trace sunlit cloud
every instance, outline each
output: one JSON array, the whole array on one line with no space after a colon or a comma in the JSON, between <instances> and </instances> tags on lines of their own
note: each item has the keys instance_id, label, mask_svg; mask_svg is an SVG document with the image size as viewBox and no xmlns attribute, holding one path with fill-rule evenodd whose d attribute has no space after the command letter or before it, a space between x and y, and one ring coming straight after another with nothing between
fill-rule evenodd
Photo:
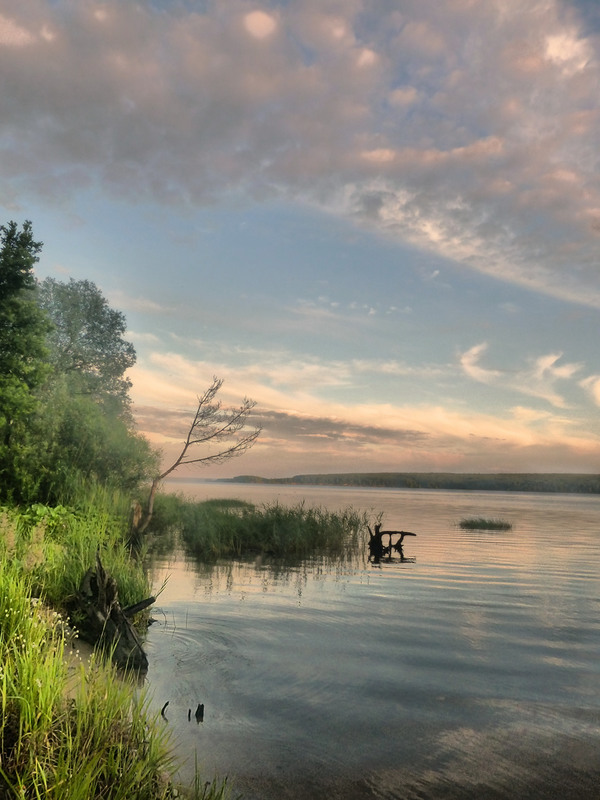
<instances>
[{"instance_id":1,"label":"sunlit cloud","mask_svg":"<svg viewBox=\"0 0 600 800\"><path fill-rule=\"evenodd\" d=\"M253 457L247 456L250 467L262 452L271 452L270 463L312 463L315 471L331 460L337 465L333 471L350 469L359 457L364 468L380 469L383 462L390 469L417 469L419 465L429 464L429 468L464 470L467 463L473 470L473 460L488 459L491 467L511 471L523 459L539 470L545 457L549 462L592 461L600 442L586 430L580 431L571 417L548 411L518 405L499 415L428 404L416 405L407 403L323 401L323 390L351 382L354 370L392 371L403 372L402 365L385 363L374 365L355 363L304 364L298 361L285 365L272 355L269 363L219 371L224 378L223 403L236 407L247 393L257 402L251 421L264 427L260 445ZM134 382L135 413L141 430L167 453L182 439L199 394L209 384L213 370L222 365L192 361L174 353L152 355L151 366L139 365L131 371ZM536 369L543 374L556 367L549 358L536 363Z\"/></svg>"},{"instance_id":2,"label":"sunlit cloud","mask_svg":"<svg viewBox=\"0 0 600 800\"><path fill-rule=\"evenodd\" d=\"M12 19L0 14L0 46L5 46L19 48L33 43L35 38L26 28L19 25Z\"/></svg>"},{"instance_id":3,"label":"sunlit cloud","mask_svg":"<svg viewBox=\"0 0 600 800\"><path fill-rule=\"evenodd\" d=\"M263 39L268 37L277 29L277 23L274 17L266 12L260 10L256 10L246 14L244 18L244 24L248 32L254 37L258 39Z\"/></svg>"},{"instance_id":4,"label":"sunlit cloud","mask_svg":"<svg viewBox=\"0 0 600 800\"><path fill-rule=\"evenodd\" d=\"M581 381L581 386L589 393L596 405L600 406L600 375L593 375Z\"/></svg>"},{"instance_id":5,"label":"sunlit cloud","mask_svg":"<svg viewBox=\"0 0 600 800\"><path fill-rule=\"evenodd\" d=\"M573 379L582 368L582 364L574 363L559 364L562 354L550 354L538 357L531 362L529 366L518 371L510 371L495 369L491 369L481 366L480 361L487 348L487 343L482 343L471 348L461 355L460 362L465 374L475 381L489 385L495 385L545 400L549 403L559 408L566 408L568 404L562 395L555 390L555 384L559 381L567 381Z\"/></svg>"},{"instance_id":6,"label":"sunlit cloud","mask_svg":"<svg viewBox=\"0 0 600 800\"><path fill-rule=\"evenodd\" d=\"M590 344L600 303L600 196L598 134L600 127L600 41L573 5L560 0L412 2L374 6L361 0L328 0L122 3L117 0L5 0L0 17L0 204L24 219L46 208L45 242L55 235L54 220L60 219L79 244L52 257L51 275L84 275L89 266L112 304L128 317L139 361L132 371L134 412L142 429L165 448L174 446L192 408L215 374L224 378L223 401L233 405L250 395L265 430L247 465L278 467L345 469L431 469L596 468L600 444L590 422L600 403L599 364ZM303 222L286 228L288 213Z\"/></svg>"},{"instance_id":7,"label":"sunlit cloud","mask_svg":"<svg viewBox=\"0 0 600 800\"><path fill-rule=\"evenodd\" d=\"M365 27L365 3L302 2L250 8L244 3L210 4L187 12L177 4L97 4L93 2L39 4L28 0L10 5L0 18L4 88L0 102L1 175L7 191L66 199L84 186L99 185L119 197L185 206L202 205L234 193L248 198L275 197L313 204L496 277L583 304L600 307L600 287L596 265L600 192L596 171L600 62L596 40L586 35L581 21L558 0L507 5L499 0L469 6L428 0L373 17ZM22 70L19 51L26 46L31 50L28 70Z\"/></svg>"},{"instance_id":8,"label":"sunlit cloud","mask_svg":"<svg viewBox=\"0 0 600 800\"><path fill-rule=\"evenodd\" d=\"M109 300L117 307L122 309L126 312L141 312L159 315L169 315L176 311L176 308L168 306L146 297L140 296L129 296L121 291L113 291L110 294Z\"/></svg>"}]
</instances>

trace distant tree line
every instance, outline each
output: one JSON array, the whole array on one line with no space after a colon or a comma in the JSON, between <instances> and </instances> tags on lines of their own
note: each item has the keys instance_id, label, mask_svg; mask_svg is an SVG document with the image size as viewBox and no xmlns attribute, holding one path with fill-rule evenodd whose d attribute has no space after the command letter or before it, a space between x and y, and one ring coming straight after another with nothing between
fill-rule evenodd
<instances>
[{"instance_id":1,"label":"distant tree line","mask_svg":"<svg viewBox=\"0 0 600 800\"><path fill-rule=\"evenodd\" d=\"M466 490L573 493L590 494L600 494L600 474L540 473L456 473L386 472L375 473L304 474L286 478L270 479L253 476L239 476L231 480L234 482L297 485L350 486L356 487Z\"/></svg>"}]
</instances>

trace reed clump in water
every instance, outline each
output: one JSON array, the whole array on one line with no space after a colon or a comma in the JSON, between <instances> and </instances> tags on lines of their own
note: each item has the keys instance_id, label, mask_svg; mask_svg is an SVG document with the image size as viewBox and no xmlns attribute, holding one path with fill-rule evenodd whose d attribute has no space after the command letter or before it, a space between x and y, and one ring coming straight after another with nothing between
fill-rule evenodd
<instances>
[{"instance_id":1,"label":"reed clump in water","mask_svg":"<svg viewBox=\"0 0 600 800\"><path fill-rule=\"evenodd\" d=\"M499 531L512 529L512 525L510 522L497 518L491 518L478 517L474 518L467 518L463 519L459 522L459 526L463 529L472 530L497 530Z\"/></svg>"},{"instance_id":2,"label":"reed clump in water","mask_svg":"<svg viewBox=\"0 0 600 800\"><path fill-rule=\"evenodd\" d=\"M178 528L185 546L197 557L209 560L224 557L239 557L247 554L262 553L277 557L317 554L341 555L362 545L368 521L367 515L350 509L332 512L320 507L309 507L302 503L290 508L275 503L258 507L244 501L234 500L210 500L202 502L192 502L180 497L174 501L172 495L163 503L162 496L158 501L156 511L158 522L164 528Z\"/></svg>"}]
</instances>

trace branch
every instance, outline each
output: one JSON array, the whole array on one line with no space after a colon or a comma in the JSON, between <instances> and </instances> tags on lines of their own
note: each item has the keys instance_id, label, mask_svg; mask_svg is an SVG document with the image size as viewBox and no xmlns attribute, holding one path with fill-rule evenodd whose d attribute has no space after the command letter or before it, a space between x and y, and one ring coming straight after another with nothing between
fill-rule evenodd
<instances>
[{"instance_id":1,"label":"branch","mask_svg":"<svg viewBox=\"0 0 600 800\"><path fill-rule=\"evenodd\" d=\"M133 532L133 538L139 538L149 525L153 512L154 499L160 483L181 465L196 464L218 464L243 454L252 446L262 431L260 426L249 432L239 435L245 426L250 413L256 403L246 397L240 407L221 412L221 402L214 400L224 381L215 376L211 385L198 399L196 410L179 455L172 465L154 479L151 486L146 512ZM198 454L192 449L202 445L219 443L232 438L231 444L218 452L206 454Z\"/></svg>"}]
</instances>

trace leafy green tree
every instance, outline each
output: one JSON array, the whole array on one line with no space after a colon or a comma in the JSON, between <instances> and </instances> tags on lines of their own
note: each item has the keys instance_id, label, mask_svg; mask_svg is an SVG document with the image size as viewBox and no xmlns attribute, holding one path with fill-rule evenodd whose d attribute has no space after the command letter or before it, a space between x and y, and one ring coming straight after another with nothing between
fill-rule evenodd
<instances>
[{"instance_id":1,"label":"leafy green tree","mask_svg":"<svg viewBox=\"0 0 600 800\"><path fill-rule=\"evenodd\" d=\"M39 286L39 303L48 314L54 326L48 338L51 362L58 374L67 376L74 394L90 396L117 413L125 413L130 405L129 392L132 383L125 375L126 370L135 365L136 355L133 345L125 340L126 320L122 313L109 307L108 303L96 285L88 280L76 281L72 279L66 284L47 277Z\"/></svg>"},{"instance_id":2,"label":"leafy green tree","mask_svg":"<svg viewBox=\"0 0 600 800\"><path fill-rule=\"evenodd\" d=\"M14 463L27 422L36 406L35 390L42 384L49 372L45 339L49 329L46 315L36 302L34 268L43 243L34 240L31 223L26 221L21 228L13 221L0 227L0 482L2 495L9 496L15 494Z\"/></svg>"},{"instance_id":3,"label":"leafy green tree","mask_svg":"<svg viewBox=\"0 0 600 800\"><path fill-rule=\"evenodd\" d=\"M36 463L36 483L31 485L31 491L38 494L45 502L71 502L83 485L95 482L131 489L155 474L159 457L147 440L136 433L130 411L129 390L131 383L124 373L135 363L136 355L133 345L125 340L126 320L122 313L111 308L96 284L86 280L64 283L48 278L39 285L38 295L40 306L46 311L53 325L48 337L49 357L54 369L52 378L41 391L42 409L30 425L32 441L43 442L43 446L29 452L29 464Z\"/></svg>"},{"instance_id":4,"label":"leafy green tree","mask_svg":"<svg viewBox=\"0 0 600 800\"><path fill-rule=\"evenodd\" d=\"M74 395L65 376L57 376L43 389L38 413L33 416L30 422L26 447L22 450L24 458L18 462L23 495L27 503L35 500L47 503L75 503L79 493L95 483L131 491L155 474L159 457L145 438L136 433L128 417L116 415L88 395Z\"/></svg>"}]
</instances>

